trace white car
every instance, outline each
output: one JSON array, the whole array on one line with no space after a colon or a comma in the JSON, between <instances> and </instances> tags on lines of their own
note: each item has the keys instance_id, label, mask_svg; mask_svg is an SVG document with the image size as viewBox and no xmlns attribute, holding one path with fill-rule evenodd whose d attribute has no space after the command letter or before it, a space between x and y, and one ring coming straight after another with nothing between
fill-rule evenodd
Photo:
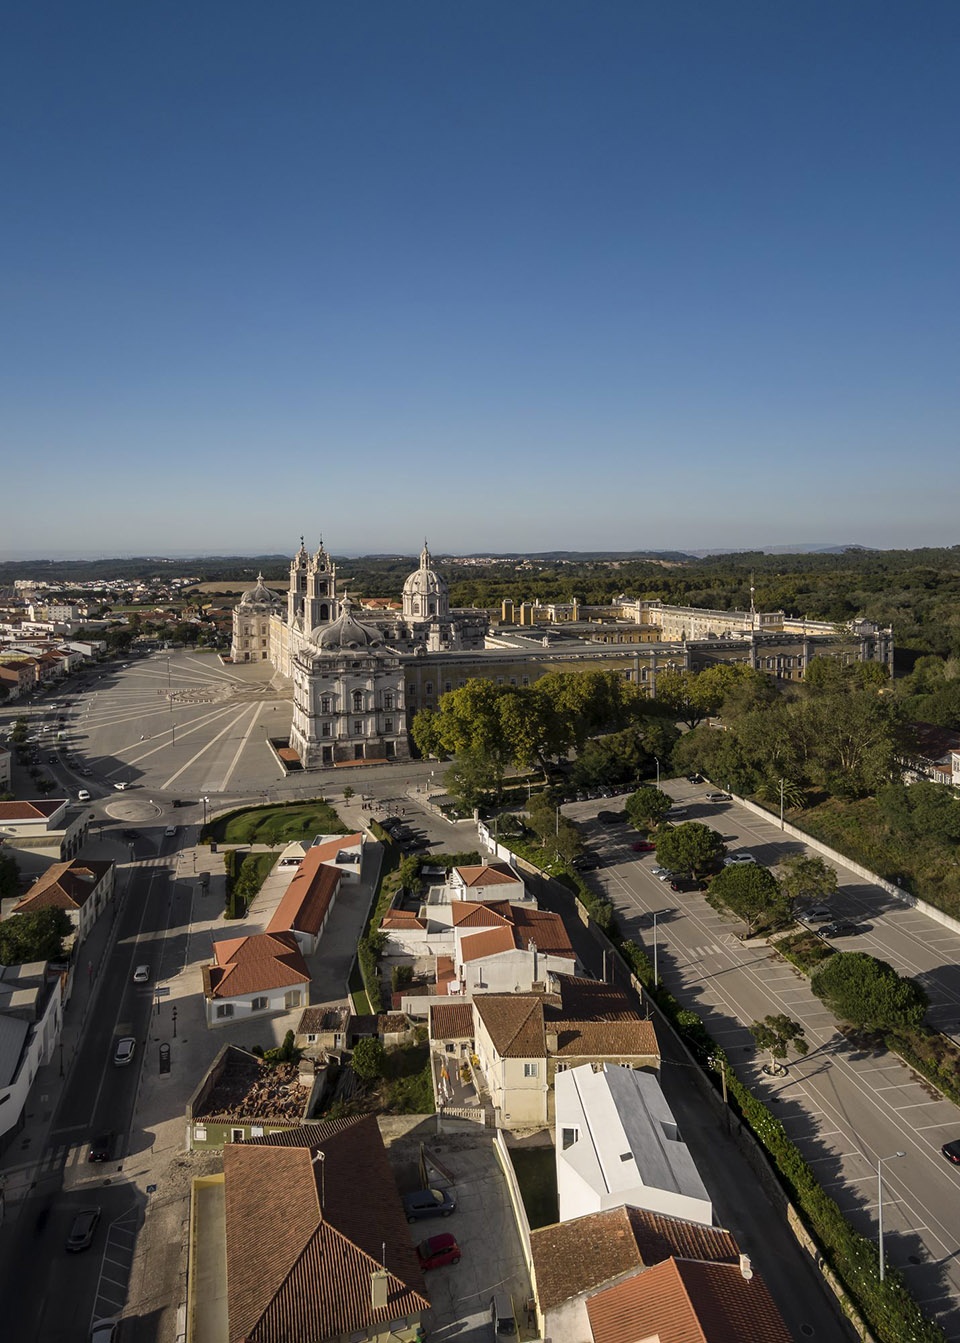
<instances>
[{"instance_id":1,"label":"white car","mask_svg":"<svg viewBox=\"0 0 960 1343\"><path fill-rule=\"evenodd\" d=\"M118 1040L113 1058L114 1065L123 1066L132 1062L135 1051L136 1041L134 1037L124 1037Z\"/></svg>"},{"instance_id":2,"label":"white car","mask_svg":"<svg viewBox=\"0 0 960 1343\"><path fill-rule=\"evenodd\" d=\"M652 874L659 877L665 875L663 874L669 875L669 869L666 868L660 865L655 865L650 869Z\"/></svg>"},{"instance_id":3,"label":"white car","mask_svg":"<svg viewBox=\"0 0 960 1343\"><path fill-rule=\"evenodd\" d=\"M143 964L136 967L133 976L133 982L137 984L143 984L149 982L150 974L150 965Z\"/></svg>"},{"instance_id":4,"label":"white car","mask_svg":"<svg viewBox=\"0 0 960 1343\"><path fill-rule=\"evenodd\" d=\"M757 862L755 856L747 851L741 851L727 856L723 860L725 866L752 864Z\"/></svg>"},{"instance_id":5,"label":"white car","mask_svg":"<svg viewBox=\"0 0 960 1343\"><path fill-rule=\"evenodd\" d=\"M658 873L658 879L663 882L672 881L674 875L672 871L668 869L664 869Z\"/></svg>"},{"instance_id":6,"label":"white car","mask_svg":"<svg viewBox=\"0 0 960 1343\"><path fill-rule=\"evenodd\" d=\"M119 791L123 791L127 789L129 785L126 781L121 781L114 783L114 788Z\"/></svg>"}]
</instances>

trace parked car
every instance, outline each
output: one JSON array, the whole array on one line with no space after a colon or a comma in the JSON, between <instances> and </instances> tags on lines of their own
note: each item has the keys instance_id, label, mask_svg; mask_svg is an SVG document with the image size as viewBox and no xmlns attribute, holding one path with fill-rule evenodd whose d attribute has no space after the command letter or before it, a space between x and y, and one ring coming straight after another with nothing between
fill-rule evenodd
<instances>
[{"instance_id":1,"label":"parked car","mask_svg":"<svg viewBox=\"0 0 960 1343\"><path fill-rule=\"evenodd\" d=\"M429 1238L418 1244L417 1253L421 1268L425 1271L446 1265L459 1263L461 1256L460 1248L454 1236L448 1233L444 1233Z\"/></svg>"},{"instance_id":2,"label":"parked car","mask_svg":"<svg viewBox=\"0 0 960 1343\"><path fill-rule=\"evenodd\" d=\"M833 921L835 916L829 906L825 905L814 905L801 912L801 917L808 922L818 922Z\"/></svg>"},{"instance_id":3,"label":"parked car","mask_svg":"<svg viewBox=\"0 0 960 1343\"><path fill-rule=\"evenodd\" d=\"M112 1343L117 1336L118 1320L115 1318L96 1321L91 1328L90 1343Z\"/></svg>"},{"instance_id":4,"label":"parked car","mask_svg":"<svg viewBox=\"0 0 960 1343\"><path fill-rule=\"evenodd\" d=\"M642 840L632 843L632 850L636 852L653 852L657 849L655 842L648 840Z\"/></svg>"},{"instance_id":5,"label":"parked car","mask_svg":"<svg viewBox=\"0 0 960 1343\"><path fill-rule=\"evenodd\" d=\"M660 865L655 865L650 870L652 875L659 877L663 876L664 874L671 875L669 869Z\"/></svg>"},{"instance_id":6,"label":"parked car","mask_svg":"<svg viewBox=\"0 0 960 1343\"><path fill-rule=\"evenodd\" d=\"M128 782L124 781L116 781L113 786L118 791L122 791L126 790L129 786Z\"/></svg>"},{"instance_id":7,"label":"parked car","mask_svg":"<svg viewBox=\"0 0 960 1343\"><path fill-rule=\"evenodd\" d=\"M706 800L713 802L718 802L731 800L731 795L724 792L714 791L716 792L711 792L706 795Z\"/></svg>"},{"instance_id":8,"label":"parked car","mask_svg":"<svg viewBox=\"0 0 960 1343\"><path fill-rule=\"evenodd\" d=\"M847 921L835 921L824 925L817 930L818 936L828 939L854 935L858 934L861 930L857 924Z\"/></svg>"},{"instance_id":9,"label":"parked car","mask_svg":"<svg viewBox=\"0 0 960 1343\"><path fill-rule=\"evenodd\" d=\"M741 851L736 853L727 855L723 860L725 866L752 864L757 861L754 855L746 851Z\"/></svg>"},{"instance_id":10,"label":"parked car","mask_svg":"<svg viewBox=\"0 0 960 1343\"><path fill-rule=\"evenodd\" d=\"M941 1149L942 1154L953 1164L960 1164L960 1140L951 1140L943 1145Z\"/></svg>"},{"instance_id":11,"label":"parked car","mask_svg":"<svg viewBox=\"0 0 960 1343\"><path fill-rule=\"evenodd\" d=\"M607 810L601 810L598 814L597 818L598 822L604 825L615 825L626 819L625 812L615 812Z\"/></svg>"},{"instance_id":12,"label":"parked car","mask_svg":"<svg viewBox=\"0 0 960 1343\"><path fill-rule=\"evenodd\" d=\"M583 854L573 859L573 866L580 871L590 871L595 870L603 866L603 861L597 854Z\"/></svg>"},{"instance_id":13,"label":"parked car","mask_svg":"<svg viewBox=\"0 0 960 1343\"><path fill-rule=\"evenodd\" d=\"M134 1037L122 1037L117 1042L113 1058L114 1065L123 1066L131 1063L135 1053L136 1041Z\"/></svg>"},{"instance_id":14,"label":"parked car","mask_svg":"<svg viewBox=\"0 0 960 1343\"><path fill-rule=\"evenodd\" d=\"M88 1152L87 1161L93 1163L102 1163L110 1160L114 1150L115 1135L113 1131L109 1131L98 1136L92 1140Z\"/></svg>"},{"instance_id":15,"label":"parked car","mask_svg":"<svg viewBox=\"0 0 960 1343\"><path fill-rule=\"evenodd\" d=\"M657 871L658 880L663 882L668 881L674 881L674 873L668 869L661 869Z\"/></svg>"},{"instance_id":16,"label":"parked car","mask_svg":"<svg viewBox=\"0 0 960 1343\"><path fill-rule=\"evenodd\" d=\"M66 1241L66 1250L73 1252L78 1252L88 1249L92 1243L101 1215L101 1210L99 1206L81 1210L74 1219Z\"/></svg>"},{"instance_id":17,"label":"parked car","mask_svg":"<svg viewBox=\"0 0 960 1343\"><path fill-rule=\"evenodd\" d=\"M704 892L707 888L705 883L699 880L685 877L675 877L670 883L672 891L680 893L699 892Z\"/></svg>"},{"instance_id":18,"label":"parked car","mask_svg":"<svg viewBox=\"0 0 960 1343\"><path fill-rule=\"evenodd\" d=\"M671 807L666 814L667 821L683 818L688 814L688 809L684 807Z\"/></svg>"},{"instance_id":19,"label":"parked car","mask_svg":"<svg viewBox=\"0 0 960 1343\"><path fill-rule=\"evenodd\" d=\"M165 827L164 833L165 837L176 837L179 828L175 825L169 825Z\"/></svg>"},{"instance_id":20,"label":"parked car","mask_svg":"<svg viewBox=\"0 0 960 1343\"><path fill-rule=\"evenodd\" d=\"M405 1215L410 1223L423 1219L437 1216L448 1217L456 1210L456 1200L450 1191L430 1187L423 1189L419 1189L403 1195L403 1203Z\"/></svg>"},{"instance_id":21,"label":"parked car","mask_svg":"<svg viewBox=\"0 0 960 1343\"><path fill-rule=\"evenodd\" d=\"M150 976L150 966L146 964L141 964L136 967L133 976L133 982L137 984L145 984L149 982Z\"/></svg>"},{"instance_id":22,"label":"parked car","mask_svg":"<svg viewBox=\"0 0 960 1343\"><path fill-rule=\"evenodd\" d=\"M701 775L696 773L686 777L689 783L696 785L702 783L703 779Z\"/></svg>"}]
</instances>

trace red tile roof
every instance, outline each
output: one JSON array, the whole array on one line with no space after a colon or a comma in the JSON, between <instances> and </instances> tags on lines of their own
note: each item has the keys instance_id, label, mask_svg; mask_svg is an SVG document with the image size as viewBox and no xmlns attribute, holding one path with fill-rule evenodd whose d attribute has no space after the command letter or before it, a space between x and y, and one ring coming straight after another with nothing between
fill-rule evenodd
<instances>
[{"instance_id":1,"label":"red tile roof","mask_svg":"<svg viewBox=\"0 0 960 1343\"><path fill-rule=\"evenodd\" d=\"M533 995L512 995L480 994L473 997L473 1005L485 1027L497 1052L501 1057L522 1058L546 1058L543 1006L540 997Z\"/></svg>"},{"instance_id":2,"label":"red tile roof","mask_svg":"<svg viewBox=\"0 0 960 1343\"><path fill-rule=\"evenodd\" d=\"M500 884L505 886L522 884L520 877L505 864L486 864L462 866L453 869L458 873L466 887L480 887Z\"/></svg>"},{"instance_id":3,"label":"red tile roof","mask_svg":"<svg viewBox=\"0 0 960 1343\"><path fill-rule=\"evenodd\" d=\"M510 916L516 935L517 945L525 949L531 940L535 943L537 950L541 953L575 960L576 956L563 921L559 915L548 911L530 909L520 906L512 906Z\"/></svg>"},{"instance_id":4,"label":"red tile roof","mask_svg":"<svg viewBox=\"0 0 960 1343\"><path fill-rule=\"evenodd\" d=\"M514 930L508 926L484 929L463 938L460 947L461 962L467 963L516 949Z\"/></svg>"},{"instance_id":5,"label":"red tile roof","mask_svg":"<svg viewBox=\"0 0 960 1343\"><path fill-rule=\"evenodd\" d=\"M494 927L505 926L509 921L508 915L510 907L506 902L497 905L478 903L470 901L457 901L452 908L452 927Z\"/></svg>"},{"instance_id":6,"label":"red tile roof","mask_svg":"<svg viewBox=\"0 0 960 1343\"><path fill-rule=\"evenodd\" d=\"M205 995L209 998L226 998L310 982L310 974L293 934L289 932L274 932L214 942L215 964L203 967Z\"/></svg>"},{"instance_id":7,"label":"red tile roof","mask_svg":"<svg viewBox=\"0 0 960 1343\"><path fill-rule=\"evenodd\" d=\"M66 910L77 910L82 907L98 888L114 865L108 861L73 860L52 864L14 908L13 913L31 912L48 908L58 908Z\"/></svg>"},{"instance_id":8,"label":"red tile roof","mask_svg":"<svg viewBox=\"0 0 960 1343\"><path fill-rule=\"evenodd\" d=\"M54 800L29 800L0 802L0 821L22 821L48 819L64 806L68 799L58 799Z\"/></svg>"},{"instance_id":9,"label":"red tile roof","mask_svg":"<svg viewBox=\"0 0 960 1343\"><path fill-rule=\"evenodd\" d=\"M474 1033L472 1005L468 1002L446 1003L430 1003L429 1010L429 1030L431 1039L472 1039Z\"/></svg>"},{"instance_id":10,"label":"red tile roof","mask_svg":"<svg viewBox=\"0 0 960 1343\"><path fill-rule=\"evenodd\" d=\"M636 1017L631 1020L614 1021L546 1022L546 1029L549 1034L555 1028L557 1036L557 1048L550 1052L567 1060L572 1058L595 1059L610 1057L650 1058L660 1060L660 1050L653 1021Z\"/></svg>"},{"instance_id":11,"label":"red tile roof","mask_svg":"<svg viewBox=\"0 0 960 1343\"><path fill-rule=\"evenodd\" d=\"M311 848L307 851L307 855L316 854L319 862L334 863L340 850L362 847L362 835L358 832L346 835L337 836Z\"/></svg>"},{"instance_id":12,"label":"red tile roof","mask_svg":"<svg viewBox=\"0 0 960 1343\"><path fill-rule=\"evenodd\" d=\"M762 1278L755 1271L749 1280L743 1276L738 1264L702 1263L672 1258L601 1291L587 1300L587 1312L595 1343L631 1343L654 1337L663 1343L792 1343L791 1336Z\"/></svg>"},{"instance_id":13,"label":"red tile roof","mask_svg":"<svg viewBox=\"0 0 960 1343\"><path fill-rule=\"evenodd\" d=\"M320 932L330 907L337 895L342 878L340 870L323 863L319 848L309 850L298 867L267 926L267 933L280 932L291 929L314 935Z\"/></svg>"},{"instance_id":14,"label":"red tile roof","mask_svg":"<svg viewBox=\"0 0 960 1343\"><path fill-rule=\"evenodd\" d=\"M421 919L413 910L389 909L381 920L380 927L385 930L394 929L424 930L427 926L425 920Z\"/></svg>"},{"instance_id":15,"label":"red tile roof","mask_svg":"<svg viewBox=\"0 0 960 1343\"><path fill-rule=\"evenodd\" d=\"M287 1343L292 1339L323 1339L352 1334L387 1334L395 1321L417 1317L429 1308L422 1276L375 1118L369 1115L346 1126L307 1126L295 1133L267 1137L252 1143L229 1144L224 1153L225 1208L229 1343ZM387 1267L385 1307L372 1306L371 1275ZM292 1137L309 1145L291 1145Z\"/></svg>"},{"instance_id":16,"label":"red tile roof","mask_svg":"<svg viewBox=\"0 0 960 1343\"><path fill-rule=\"evenodd\" d=\"M593 1290L625 1273L635 1272L674 1256L738 1264L739 1248L730 1232L633 1207L620 1206L531 1231L530 1244L535 1270L540 1310L547 1311L578 1295Z\"/></svg>"}]
</instances>

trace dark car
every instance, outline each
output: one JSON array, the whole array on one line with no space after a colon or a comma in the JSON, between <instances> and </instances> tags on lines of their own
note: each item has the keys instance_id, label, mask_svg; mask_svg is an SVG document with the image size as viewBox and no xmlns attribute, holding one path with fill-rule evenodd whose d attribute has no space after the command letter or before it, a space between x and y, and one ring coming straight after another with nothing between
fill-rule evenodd
<instances>
[{"instance_id":1,"label":"dark car","mask_svg":"<svg viewBox=\"0 0 960 1343\"><path fill-rule=\"evenodd\" d=\"M595 870L603 866L603 860L598 856L594 854L584 854L577 857L573 860L573 866L580 871L590 871Z\"/></svg>"},{"instance_id":2,"label":"dark car","mask_svg":"<svg viewBox=\"0 0 960 1343\"><path fill-rule=\"evenodd\" d=\"M460 1248L454 1236L448 1233L444 1233L429 1238L418 1244L417 1253L421 1269L428 1270L446 1265L459 1263L461 1256Z\"/></svg>"},{"instance_id":3,"label":"dark car","mask_svg":"<svg viewBox=\"0 0 960 1343\"><path fill-rule=\"evenodd\" d=\"M132 829L124 829L121 833L123 839L124 839L131 843L139 839L139 832Z\"/></svg>"},{"instance_id":4,"label":"dark car","mask_svg":"<svg viewBox=\"0 0 960 1343\"><path fill-rule=\"evenodd\" d=\"M88 1249L92 1243L101 1215L100 1207L85 1208L78 1213L74 1220L66 1241L66 1250L73 1252L78 1252Z\"/></svg>"},{"instance_id":5,"label":"dark car","mask_svg":"<svg viewBox=\"0 0 960 1343\"><path fill-rule=\"evenodd\" d=\"M691 774L693 775L687 776L688 782L695 785L703 783L703 777L699 774Z\"/></svg>"},{"instance_id":6,"label":"dark car","mask_svg":"<svg viewBox=\"0 0 960 1343\"><path fill-rule=\"evenodd\" d=\"M87 1158L88 1162L97 1163L107 1162L111 1159L114 1147L115 1135L113 1131L109 1131L94 1138L91 1143Z\"/></svg>"},{"instance_id":7,"label":"dark car","mask_svg":"<svg viewBox=\"0 0 960 1343\"><path fill-rule=\"evenodd\" d=\"M817 930L818 936L828 939L854 935L861 931L857 924L847 921L836 921L824 925Z\"/></svg>"},{"instance_id":8,"label":"dark car","mask_svg":"<svg viewBox=\"0 0 960 1343\"><path fill-rule=\"evenodd\" d=\"M657 849L655 842L647 840L641 840L632 844L632 850L636 852L653 852Z\"/></svg>"},{"instance_id":9,"label":"dark car","mask_svg":"<svg viewBox=\"0 0 960 1343\"><path fill-rule=\"evenodd\" d=\"M403 1195L404 1212L409 1222L437 1216L448 1217L456 1210L456 1200L449 1191L429 1187L408 1193Z\"/></svg>"},{"instance_id":10,"label":"dark car","mask_svg":"<svg viewBox=\"0 0 960 1343\"><path fill-rule=\"evenodd\" d=\"M607 810L601 810L598 814L597 819L601 824L608 825L615 825L626 819L625 812L615 812Z\"/></svg>"},{"instance_id":11,"label":"dark car","mask_svg":"<svg viewBox=\"0 0 960 1343\"><path fill-rule=\"evenodd\" d=\"M704 882L695 879L682 877L675 877L670 883L671 889L675 892L681 893L698 892L704 892L707 888Z\"/></svg>"},{"instance_id":12,"label":"dark car","mask_svg":"<svg viewBox=\"0 0 960 1343\"><path fill-rule=\"evenodd\" d=\"M953 1140L944 1144L941 1149L942 1154L953 1164L960 1164L960 1140Z\"/></svg>"}]
</instances>

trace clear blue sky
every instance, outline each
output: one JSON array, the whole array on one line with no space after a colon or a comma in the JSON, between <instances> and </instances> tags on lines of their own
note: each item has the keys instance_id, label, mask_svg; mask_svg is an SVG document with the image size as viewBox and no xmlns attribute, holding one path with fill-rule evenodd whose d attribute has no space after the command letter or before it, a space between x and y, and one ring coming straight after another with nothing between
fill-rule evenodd
<instances>
[{"instance_id":1,"label":"clear blue sky","mask_svg":"<svg viewBox=\"0 0 960 1343\"><path fill-rule=\"evenodd\" d=\"M737 546L816 541L898 546L960 543L960 358L957 0L654 0L175 0L163 3L34 0L6 7L0 53L3 290L0 294L0 551L3 555L293 551L301 532L341 553L417 550L425 532L437 551Z\"/></svg>"}]
</instances>

